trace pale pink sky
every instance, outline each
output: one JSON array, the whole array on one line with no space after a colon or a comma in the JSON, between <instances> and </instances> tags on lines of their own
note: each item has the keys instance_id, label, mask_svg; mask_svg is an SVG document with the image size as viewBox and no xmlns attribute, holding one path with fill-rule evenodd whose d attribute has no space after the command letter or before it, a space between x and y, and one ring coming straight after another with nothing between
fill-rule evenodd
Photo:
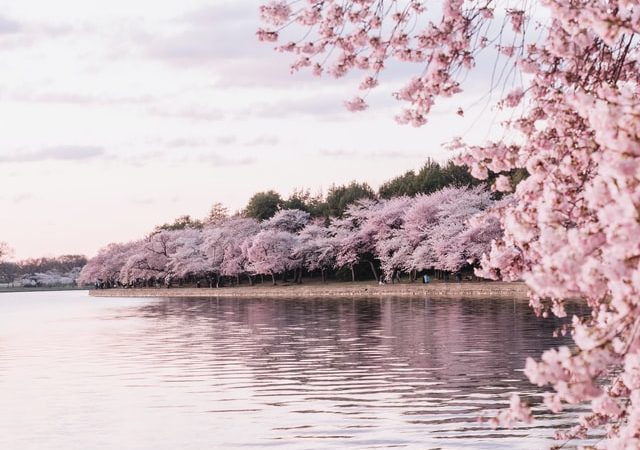
<instances>
[{"instance_id":1,"label":"pale pink sky","mask_svg":"<svg viewBox=\"0 0 640 450\"><path fill-rule=\"evenodd\" d=\"M345 111L342 102L355 94L358 80L353 77L338 81L289 74L288 57L255 40L258 1L174 0L55 0L0 0L0 198L0 239L14 248L16 258L73 253L92 255L108 242L129 240L143 235L156 225L183 214L203 217L213 202L220 201L233 210L241 208L254 192L274 188L286 196L296 187L307 187L315 191L355 179L374 185L418 166L429 156L442 160L448 156L441 144L460 134L473 141L487 138L494 114L478 108L469 110L464 119L451 113L472 100L474 93L439 106L428 125L419 129L397 125L392 118L400 107L390 96L408 72L394 73L370 99L372 108L356 115Z\"/></svg>"}]
</instances>

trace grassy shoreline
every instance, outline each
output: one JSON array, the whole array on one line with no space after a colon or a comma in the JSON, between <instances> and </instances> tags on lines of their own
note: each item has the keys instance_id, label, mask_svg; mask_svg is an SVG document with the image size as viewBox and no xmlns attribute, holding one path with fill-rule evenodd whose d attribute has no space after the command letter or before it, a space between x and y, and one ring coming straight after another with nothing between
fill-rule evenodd
<instances>
[{"instance_id":1,"label":"grassy shoreline","mask_svg":"<svg viewBox=\"0 0 640 450\"><path fill-rule=\"evenodd\" d=\"M344 282L336 283L282 284L274 286L261 284L250 286L211 288L195 288L191 287L173 288L97 289L91 290L88 294L93 297L249 297L253 298L260 297L270 298L287 297L335 297L366 296L399 296L403 297L420 296L455 297L494 297L527 298L528 290L524 282L490 282L464 282L460 283L450 282L437 282L432 284L412 283L405 283L389 285L379 285L373 282L362 282L352 283Z\"/></svg>"}]
</instances>

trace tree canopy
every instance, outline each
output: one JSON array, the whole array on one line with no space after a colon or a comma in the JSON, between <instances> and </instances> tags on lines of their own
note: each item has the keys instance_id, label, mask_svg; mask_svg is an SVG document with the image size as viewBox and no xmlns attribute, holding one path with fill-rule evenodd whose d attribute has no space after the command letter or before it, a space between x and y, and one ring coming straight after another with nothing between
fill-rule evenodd
<instances>
[{"instance_id":1,"label":"tree canopy","mask_svg":"<svg viewBox=\"0 0 640 450\"><path fill-rule=\"evenodd\" d=\"M444 166L429 158L425 163L417 172L413 171L409 171L382 184L378 191L380 198L389 198L402 195L414 196L418 194L430 194L448 186L454 186L459 187L472 186L480 184L479 180L475 179L466 167L458 166L449 160Z\"/></svg>"},{"instance_id":2,"label":"tree canopy","mask_svg":"<svg viewBox=\"0 0 640 450\"><path fill-rule=\"evenodd\" d=\"M340 217L345 211L348 206L362 199L371 199L376 198L375 192L373 190L367 183L360 183L353 181L346 185L334 185L329 188L326 200L328 216Z\"/></svg>"},{"instance_id":3,"label":"tree canopy","mask_svg":"<svg viewBox=\"0 0 640 450\"><path fill-rule=\"evenodd\" d=\"M160 231L164 230L167 231L187 229L189 228L194 229L200 229L203 227L203 223L200 219L195 219L188 215L183 215L178 217L171 223L167 223L160 225L156 227L156 231Z\"/></svg>"},{"instance_id":4,"label":"tree canopy","mask_svg":"<svg viewBox=\"0 0 640 450\"><path fill-rule=\"evenodd\" d=\"M252 218L262 221L272 217L283 207L283 201L279 193L273 190L262 192L258 192L252 196L244 210L244 216Z\"/></svg>"}]
</instances>

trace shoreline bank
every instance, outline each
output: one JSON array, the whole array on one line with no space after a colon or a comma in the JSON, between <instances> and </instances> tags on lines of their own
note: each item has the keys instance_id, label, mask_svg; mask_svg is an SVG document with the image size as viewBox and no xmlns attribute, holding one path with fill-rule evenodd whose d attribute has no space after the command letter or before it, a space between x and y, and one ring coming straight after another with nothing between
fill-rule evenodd
<instances>
[{"instance_id":1,"label":"shoreline bank","mask_svg":"<svg viewBox=\"0 0 640 450\"><path fill-rule=\"evenodd\" d=\"M505 297L523 299L527 299L528 289L523 282L475 282L422 284L418 282L389 285L380 285L373 283L358 283L298 284L270 286L261 285L234 287L208 288L172 288L94 289L89 291L89 295L93 297L215 297L274 298L297 297L346 297L393 296L406 297L421 296L444 297Z\"/></svg>"}]
</instances>

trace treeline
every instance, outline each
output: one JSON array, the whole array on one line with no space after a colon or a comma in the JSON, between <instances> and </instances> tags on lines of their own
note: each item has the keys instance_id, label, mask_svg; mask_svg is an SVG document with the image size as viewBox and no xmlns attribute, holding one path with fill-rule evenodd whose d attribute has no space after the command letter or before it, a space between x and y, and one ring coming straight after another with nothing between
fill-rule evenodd
<instances>
[{"instance_id":1,"label":"treeline","mask_svg":"<svg viewBox=\"0 0 640 450\"><path fill-rule=\"evenodd\" d=\"M448 187L429 194L383 198L361 198L346 206L342 214L330 218L314 217L309 211L279 207L267 218L260 220L245 213L227 217L218 209L196 227L184 220L169 227L160 227L145 238L127 243L114 243L101 250L82 270L79 282L94 283L99 287L178 285L188 284L218 286L222 284L241 284L242 280L251 284L267 276L274 285L277 280L300 282L304 276L316 276L324 281L328 277L346 278L354 281L365 267L373 278L393 282L406 273L413 281L421 272L456 273L471 269L489 248L491 241L500 235L500 224L488 214L481 219L477 215L495 203L485 186L472 187Z\"/></svg>"},{"instance_id":2,"label":"treeline","mask_svg":"<svg viewBox=\"0 0 640 450\"><path fill-rule=\"evenodd\" d=\"M489 190L495 180L493 174L486 180L476 180L465 166L459 166L450 161L442 164L428 158L424 165L417 171L409 171L382 184L377 192L367 183L354 181L344 185L332 185L325 195L320 194L314 195L307 189L296 189L286 198L276 191L271 190L254 194L240 213L244 216L261 221L271 218L280 210L295 209L309 213L311 218L323 218L328 221L332 217L341 217L349 206L360 200L367 199L389 199L394 197L407 196L413 197L422 194L430 194L447 187L463 187L486 186ZM157 230L174 230L188 228L201 228L228 216L228 211L222 204L216 203L207 217L202 220L183 215L173 222L158 226ZM526 171L516 170L510 176L514 186L526 176ZM494 193L497 199L500 194Z\"/></svg>"},{"instance_id":3,"label":"treeline","mask_svg":"<svg viewBox=\"0 0 640 450\"><path fill-rule=\"evenodd\" d=\"M21 286L32 286L36 287L45 286L58 286L73 285L81 270L87 262L87 258L82 255L64 255L56 257L51 257L33 258L15 262L0 262L0 283Z\"/></svg>"}]
</instances>

